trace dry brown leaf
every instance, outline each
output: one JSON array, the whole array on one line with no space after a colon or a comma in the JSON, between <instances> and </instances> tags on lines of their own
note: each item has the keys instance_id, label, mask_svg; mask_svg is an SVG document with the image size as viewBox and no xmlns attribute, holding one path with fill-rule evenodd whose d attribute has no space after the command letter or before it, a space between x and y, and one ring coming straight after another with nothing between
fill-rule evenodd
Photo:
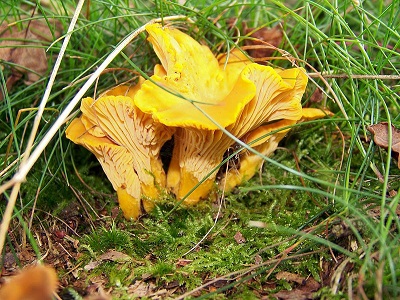
<instances>
[{"instance_id":1,"label":"dry brown leaf","mask_svg":"<svg viewBox=\"0 0 400 300\"><path fill-rule=\"evenodd\" d=\"M54 269L50 266L36 265L38 266L28 267L22 270L20 274L14 276L1 287L0 292L0 299L15 300L23 300L27 299L34 300L51 300L58 287L58 278Z\"/></svg>"},{"instance_id":2,"label":"dry brown leaf","mask_svg":"<svg viewBox=\"0 0 400 300\"><path fill-rule=\"evenodd\" d=\"M380 123L368 126L367 128L374 136L374 141L376 145L385 149L388 149L389 145L389 130L388 123L386 122L382 122ZM392 141L391 148L392 152L397 159L398 159L398 168L400 168L400 130L395 127L391 124L392 132Z\"/></svg>"},{"instance_id":3,"label":"dry brown leaf","mask_svg":"<svg viewBox=\"0 0 400 300\"><path fill-rule=\"evenodd\" d=\"M264 47L252 49L248 50L249 55L254 58L259 58L270 57L282 41L283 33L279 25L272 28L261 27L260 29L250 28L247 27L246 23L243 23L244 33L249 35L252 39L245 39L245 46L258 46L263 45Z\"/></svg>"},{"instance_id":4,"label":"dry brown leaf","mask_svg":"<svg viewBox=\"0 0 400 300\"><path fill-rule=\"evenodd\" d=\"M278 299L282 299L284 300L288 299L295 300L302 300L313 299L313 293L317 291L320 287L320 284L314 279L312 277L306 278L294 273L293 273L283 271L276 274L276 278L279 280L285 280L289 282L294 282L299 284L290 291L280 291L274 294L273 296Z\"/></svg>"},{"instance_id":5,"label":"dry brown leaf","mask_svg":"<svg viewBox=\"0 0 400 300\"><path fill-rule=\"evenodd\" d=\"M128 261L132 258L130 256L121 252L113 250L111 250L99 256L99 260L105 260L117 262L123 262Z\"/></svg>"},{"instance_id":6,"label":"dry brown leaf","mask_svg":"<svg viewBox=\"0 0 400 300\"><path fill-rule=\"evenodd\" d=\"M318 103L322 101L323 99L323 91L319 88L317 87L313 93L310 98L310 102L314 103Z\"/></svg>"},{"instance_id":7,"label":"dry brown leaf","mask_svg":"<svg viewBox=\"0 0 400 300\"><path fill-rule=\"evenodd\" d=\"M110 294L105 292L103 286L105 283L105 281L104 280L101 280L94 282L86 288L86 291L87 295L82 299L87 300L110 300L113 298L109 295Z\"/></svg>"},{"instance_id":8,"label":"dry brown leaf","mask_svg":"<svg viewBox=\"0 0 400 300\"><path fill-rule=\"evenodd\" d=\"M190 264L193 260L185 259L179 259L176 264L176 266L177 268L186 266L186 265Z\"/></svg>"},{"instance_id":9,"label":"dry brown leaf","mask_svg":"<svg viewBox=\"0 0 400 300\"><path fill-rule=\"evenodd\" d=\"M259 265L263 263L263 258L258 254L256 254L254 258L254 263L257 265Z\"/></svg>"},{"instance_id":10,"label":"dry brown leaf","mask_svg":"<svg viewBox=\"0 0 400 300\"><path fill-rule=\"evenodd\" d=\"M295 282L299 284L301 284L304 282L305 278L297 274L284 271L280 272L279 271L276 275L276 278L279 280L285 280L289 282Z\"/></svg>"},{"instance_id":11,"label":"dry brown leaf","mask_svg":"<svg viewBox=\"0 0 400 300\"><path fill-rule=\"evenodd\" d=\"M130 256L121 252L113 250L111 250L99 256L96 261L92 261L83 267L87 271L89 271L95 268L105 261L121 262L125 262L130 260L131 258Z\"/></svg>"},{"instance_id":12,"label":"dry brown leaf","mask_svg":"<svg viewBox=\"0 0 400 300\"><path fill-rule=\"evenodd\" d=\"M151 283L152 282L148 283L138 280L140 281L136 281L133 285L129 286L128 290L128 294L131 296L142 297L146 297L152 294L156 288L155 284Z\"/></svg>"},{"instance_id":13,"label":"dry brown leaf","mask_svg":"<svg viewBox=\"0 0 400 300\"><path fill-rule=\"evenodd\" d=\"M273 297L276 299L285 300L309 300L313 299L312 295L311 295L308 293L304 293L303 291L296 289L288 291L280 291L274 294L273 293Z\"/></svg>"},{"instance_id":14,"label":"dry brown leaf","mask_svg":"<svg viewBox=\"0 0 400 300\"><path fill-rule=\"evenodd\" d=\"M10 25L3 23L0 27L0 59L1 67L4 68L4 62L10 63L12 71L6 82L8 92L16 82L21 79L23 75L27 75L24 81L25 85L30 85L40 79L47 72L48 66L46 54L43 44L44 42L49 43L55 38L60 36L62 31L62 27L60 23L55 21L52 25L55 30L55 37L54 38L48 26L44 21L36 20L28 22L29 26L20 30L14 22ZM0 101L3 97L3 93L0 93Z\"/></svg>"},{"instance_id":15,"label":"dry brown leaf","mask_svg":"<svg viewBox=\"0 0 400 300\"><path fill-rule=\"evenodd\" d=\"M246 240L242 234L240 234L242 233L238 231L234 236L235 241L239 244L245 243L246 241Z\"/></svg>"}]
</instances>

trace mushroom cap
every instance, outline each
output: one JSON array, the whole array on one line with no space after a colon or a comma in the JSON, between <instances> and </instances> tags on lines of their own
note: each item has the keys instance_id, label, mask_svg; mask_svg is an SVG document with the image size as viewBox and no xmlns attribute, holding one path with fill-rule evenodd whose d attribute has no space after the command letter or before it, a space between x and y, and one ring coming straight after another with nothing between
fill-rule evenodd
<instances>
[{"instance_id":1,"label":"mushroom cap","mask_svg":"<svg viewBox=\"0 0 400 300\"><path fill-rule=\"evenodd\" d=\"M224 127L235 122L237 117L245 105L253 98L255 91L254 84L238 72L231 72L215 57L208 47L201 45L191 37L176 29L163 27L159 24L153 24L146 27L149 36L148 40L152 43L154 50L159 58L162 66L156 66L154 75L149 80L145 81L135 97L135 103L143 112L151 114L159 122L169 126L182 126L213 130L219 128L201 110ZM195 108L199 106L200 110Z\"/></svg>"},{"instance_id":2,"label":"mushroom cap","mask_svg":"<svg viewBox=\"0 0 400 300\"><path fill-rule=\"evenodd\" d=\"M243 141L262 154L267 156L277 149L278 144L290 129L288 127L298 122L303 117L303 111L301 105L301 100L307 84L308 79L303 68L295 68L284 70L277 70L270 67L254 64L250 64L242 71L250 73L246 76L256 85L256 96L245 107L240 116L235 123L227 128L231 132ZM236 186L249 179L255 174L263 162L263 158L248 151L243 151L240 155L240 168L229 170L223 174L219 184L220 189L229 191Z\"/></svg>"},{"instance_id":3,"label":"mushroom cap","mask_svg":"<svg viewBox=\"0 0 400 300\"><path fill-rule=\"evenodd\" d=\"M143 83L145 80L143 77L139 76L138 79L138 83L134 85L119 85L110 89L106 91L102 94L99 96L102 97L107 95L110 96L128 96L132 98L133 98L141 87Z\"/></svg>"},{"instance_id":4,"label":"mushroom cap","mask_svg":"<svg viewBox=\"0 0 400 300\"><path fill-rule=\"evenodd\" d=\"M314 108L303 108L302 111L302 116L301 121L309 121L326 117L327 116L331 116L334 114L328 110L324 109Z\"/></svg>"},{"instance_id":5,"label":"mushroom cap","mask_svg":"<svg viewBox=\"0 0 400 300\"><path fill-rule=\"evenodd\" d=\"M256 88L255 97L246 105L234 124L226 128L237 137L241 138L247 133L265 124L284 119L298 121L302 116L301 99L304 93L308 80L303 68L294 68L282 71L274 69L270 67L252 63L246 66L242 73L254 83Z\"/></svg>"},{"instance_id":6,"label":"mushroom cap","mask_svg":"<svg viewBox=\"0 0 400 300\"><path fill-rule=\"evenodd\" d=\"M286 70L277 70L270 67L256 64L249 64L243 71L246 75L256 85L256 92L255 96L245 107L240 116L235 123L227 128L233 134L262 154L269 155L277 148L279 142L286 134L290 128L280 129L294 124L301 119L302 115L301 99L306 87L308 79L303 69L299 68L295 68ZM219 185L220 189L228 191L246 180L250 179L257 171L263 161L262 157L247 151L243 151L240 155L240 165L239 169L233 169L223 173ZM271 135L269 133L279 130L279 131Z\"/></svg>"},{"instance_id":7,"label":"mushroom cap","mask_svg":"<svg viewBox=\"0 0 400 300\"><path fill-rule=\"evenodd\" d=\"M301 68L282 71L252 63L242 65L244 69L235 69L252 82L256 88L255 96L244 107L234 124L230 125L226 129L237 137L247 142L253 141L263 135L280 128L294 124L302 117L302 109L300 101L307 83L307 78ZM224 153L235 142L219 130L207 130L181 126L178 130L172 161L169 168L167 178L167 185L172 188L178 199L185 197L199 182L204 180L200 186L185 200L185 204L193 204L206 197L212 188L217 173L216 168L221 163ZM228 180L223 184L227 185L229 190L244 180L248 179L255 174L257 168L262 161L258 156L251 156L242 162L240 170L232 170ZM268 137L269 141L263 140L258 141L257 145L263 144L262 151L269 154L275 150L279 142L289 129L273 134L273 137Z\"/></svg>"}]
</instances>

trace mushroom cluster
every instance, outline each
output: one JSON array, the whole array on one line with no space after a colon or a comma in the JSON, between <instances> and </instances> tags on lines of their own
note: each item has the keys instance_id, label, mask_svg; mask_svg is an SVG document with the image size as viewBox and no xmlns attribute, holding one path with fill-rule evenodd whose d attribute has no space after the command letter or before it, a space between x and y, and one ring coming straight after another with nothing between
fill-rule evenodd
<instances>
[{"instance_id":1,"label":"mushroom cluster","mask_svg":"<svg viewBox=\"0 0 400 300\"><path fill-rule=\"evenodd\" d=\"M67 137L75 143L82 145L95 154L117 193L119 203L126 219L137 219L143 209L148 212L154 207L154 203L165 193L171 192L186 204L194 204L208 196L214 187L228 191L254 175L262 163L263 158L248 151L243 151L236 155L239 162L234 168L225 168L223 172L217 172L227 152L234 147L235 141L223 131L228 132L264 155L270 155L292 126L304 118L310 119L326 116L323 110L302 108L301 101L308 80L303 68L280 70L254 63L238 48L229 53L215 57L209 48L177 29L156 24L146 26L148 38L161 63L155 66L153 75L148 79L141 78L135 86L119 86L108 91L96 99L84 98L81 105L82 116L71 122L66 131ZM168 166L163 165L161 154L163 145L173 137L172 157Z\"/></svg>"}]
</instances>

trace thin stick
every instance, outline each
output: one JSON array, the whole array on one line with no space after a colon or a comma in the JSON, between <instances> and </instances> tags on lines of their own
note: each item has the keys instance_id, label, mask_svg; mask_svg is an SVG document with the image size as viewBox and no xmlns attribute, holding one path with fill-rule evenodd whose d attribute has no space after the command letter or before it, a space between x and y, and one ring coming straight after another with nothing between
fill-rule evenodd
<instances>
[{"instance_id":1,"label":"thin stick","mask_svg":"<svg viewBox=\"0 0 400 300\"><path fill-rule=\"evenodd\" d=\"M291 255L291 256L286 255L283 257L275 259L271 259L258 265L254 265L247 268L232 272L218 277L189 291L182 295L174 299L179 300L185 299L194 293L199 291L221 280L225 279L229 279L233 276L239 275L243 276L253 271L265 266L278 263L284 261L301 258L306 256L321 252L321 249L305 253Z\"/></svg>"},{"instance_id":2,"label":"thin stick","mask_svg":"<svg viewBox=\"0 0 400 300\"><path fill-rule=\"evenodd\" d=\"M400 79L400 75L376 75L356 74L334 74L314 73L308 73L307 75L310 77L314 78L318 78L322 76L324 78L342 78L363 79L372 79L391 80L398 80Z\"/></svg>"},{"instance_id":3,"label":"thin stick","mask_svg":"<svg viewBox=\"0 0 400 300\"><path fill-rule=\"evenodd\" d=\"M203 237L189 250L182 255L182 257L183 257L190 253L198 247L209 235L215 227L219 219L221 212L223 200L225 195L224 190L223 193L221 197L220 196L220 201L217 214L214 221L213 225L211 227Z\"/></svg>"}]
</instances>

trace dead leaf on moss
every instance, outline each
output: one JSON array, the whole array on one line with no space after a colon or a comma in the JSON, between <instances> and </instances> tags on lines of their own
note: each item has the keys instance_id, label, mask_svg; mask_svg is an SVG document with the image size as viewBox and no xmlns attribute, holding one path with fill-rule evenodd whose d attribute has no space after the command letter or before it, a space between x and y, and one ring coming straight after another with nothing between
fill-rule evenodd
<instances>
[{"instance_id":1,"label":"dead leaf on moss","mask_svg":"<svg viewBox=\"0 0 400 300\"><path fill-rule=\"evenodd\" d=\"M176 266L177 268L186 266L186 265L190 264L193 260L185 259L179 259L176 264Z\"/></svg>"},{"instance_id":2,"label":"dead leaf on moss","mask_svg":"<svg viewBox=\"0 0 400 300\"><path fill-rule=\"evenodd\" d=\"M289 282L294 282L300 284L302 284L305 279L305 278L297 274L284 271L280 272L279 271L276 275L276 279L281 280L285 280Z\"/></svg>"},{"instance_id":3,"label":"dead leaf on moss","mask_svg":"<svg viewBox=\"0 0 400 300\"><path fill-rule=\"evenodd\" d=\"M246 240L243 235L242 235L240 231L237 231L237 232L234 236L235 241L239 244L245 243L246 241Z\"/></svg>"},{"instance_id":4,"label":"dead leaf on moss","mask_svg":"<svg viewBox=\"0 0 400 300\"><path fill-rule=\"evenodd\" d=\"M32 20L26 23L25 29L17 26L15 22L11 24L3 23L0 27L0 64L3 69L7 64L11 70L11 75L7 78L6 85L8 92L16 82L26 75L24 82L27 86L40 79L47 72L48 66L44 43L49 43L61 35L62 29L61 23L54 21L51 25L54 29L54 37L46 22L38 20ZM0 100L4 97L4 93L0 93Z\"/></svg>"},{"instance_id":5,"label":"dead leaf on moss","mask_svg":"<svg viewBox=\"0 0 400 300\"><path fill-rule=\"evenodd\" d=\"M87 292L87 296L84 297L84 300L111 300L112 298L109 294L104 291L103 285L105 284L104 280L100 280L98 281L93 283L87 287L86 292Z\"/></svg>"},{"instance_id":6,"label":"dead leaf on moss","mask_svg":"<svg viewBox=\"0 0 400 300\"><path fill-rule=\"evenodd\" d=\"M99 256L98 259L87 264L84 268L87 272L94 269L98 266L105 261L121 262L125 262L130 260L131 258L130 256L121 252L113 250L111 250Z\"/></svg>"},{"instance_id":7,"label":"dead leaf on moss","mask_svg":"<svg viewBox=\"0 0 400 300\"><path fill-rule=\"evenodd\" d=\"M376 145L385 149L388 149L389 145L389 130L388 123L386 122L382 122L380 123L368 126L367 128L374 136L374 141ZM392 152L397 159L398 159L398 168L400 168L400 130L395 127L391 124L392 132L392 141L391 148Z\"/></svg>"},{"instance_id":8,"label":"dead leaf on moss","mask_svg":"<svg viewBox=\"0 0 400 300\"><path fill-rule=\"evenodd\" d=\"M306 278L294 273L284 271L276 273L276 278L279 280L285 280L289 282L293 282L297 284L292 290L288 291L279 291L273 295L276 299L280 299L284 300L288 299L295 300L301 300L314 299L312 294L320 288L320 284L316 280L311 277Z\"/></svg>"},{"instance_id":9,"label":"dead leaf on moss","mask_svg":"<svg viewBox=\"0 0 400 300\"><path fill-rule=\"evenodd\" d=\"M246 23L244 21L243 26L245 35L249 34L250 39L245 39L245 46L262 46L264 47L259 47L252 49L247 50L250 56L254 58L261 58L270 57L279 45L282 43L283 33L279 25L272 28L263 27L258 29L254 28L248 28Z\"/></svg>"},{"instance_id":10,"label":"dead leaf on moss","mask_svg":"<svg viewBox=\"0 0 400 300\"><path fill-rule=\"evenodd\" d=\"M263 263L263 258L258 254L256 254L254 258L254 263L257 265L259 265Z\"/></svg>"},{"instance_id":11,"label":"dead leaf on moss","mask_svg":"<svg viewBox=\"0 0 400 300\"><path fill-rule=\"evenodd\" d=\"M147 297L152 294L155 291L156 287L154 283L148 283L138 280L133 285L129 286L128 290L128 294L131 296L142 297Z\"/></svg>"}]
</instances>

